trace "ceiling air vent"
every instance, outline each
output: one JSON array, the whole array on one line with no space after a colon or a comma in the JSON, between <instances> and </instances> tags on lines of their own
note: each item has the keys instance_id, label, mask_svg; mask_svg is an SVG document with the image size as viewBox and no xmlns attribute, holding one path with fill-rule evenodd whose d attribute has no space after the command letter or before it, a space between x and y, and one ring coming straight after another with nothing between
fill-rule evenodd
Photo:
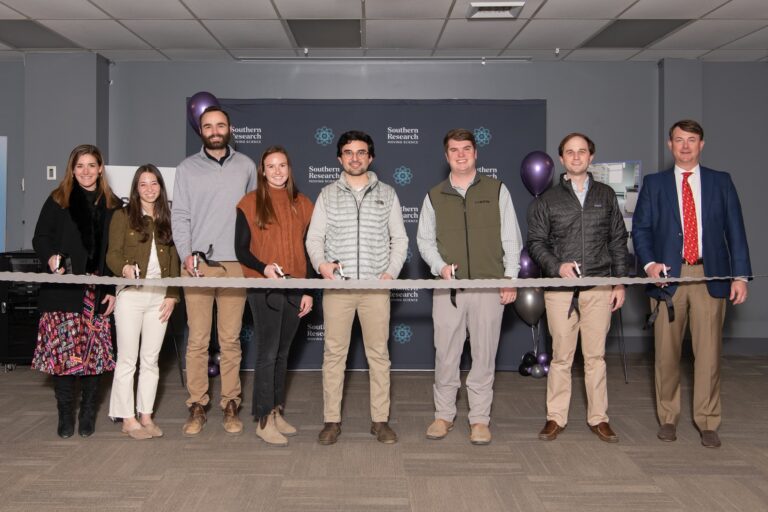
<instances>
[{"instance_id":1,"label":"ceiling air vent","mask_svg":"<svg viewBox=\"0 0 768 512\"><path fill-rule=\"evenodd\" d=\"M468 19L512 19L517 18L525 5L525 1L471 1L466 17Z\"/></svg>"}]
</instances>

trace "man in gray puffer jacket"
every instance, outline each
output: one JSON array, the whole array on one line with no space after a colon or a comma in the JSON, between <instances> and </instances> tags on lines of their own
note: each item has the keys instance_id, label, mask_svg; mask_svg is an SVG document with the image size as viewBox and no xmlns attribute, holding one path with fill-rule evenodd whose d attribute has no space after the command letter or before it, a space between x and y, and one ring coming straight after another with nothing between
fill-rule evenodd
<instances>
[{"instance_id":1,"label":"man in gray puffer jacket","mask_svg":"<svg viewBox=\"0 0 768 512\"><path fill-rule=\"evenodd\" d=\"M576 278L581 276L600 277L622 277L626 275L627 233L615 193L611 187L595 181L587 170L594 156L595 145L585 134L571 133L563 139L558 148L560 160L566 170L559 183L534 200L528 211L528 248L530 256L541 266L544 277ZM604 442L618 442L618 437L609 426L605 359L605 338L610 327L611 313L623 305L625 292L622 285L606 285L587 288L556 288L545 292L547 321L553 341L553 357L548 378L547 395L547 422L538 437L543 440L554 440L567 424L571 392L571 369L579 331L582 335L582 350L585 368L585 384L588 401L587 422L593 432Z\"/></svg>"}]
</instances>

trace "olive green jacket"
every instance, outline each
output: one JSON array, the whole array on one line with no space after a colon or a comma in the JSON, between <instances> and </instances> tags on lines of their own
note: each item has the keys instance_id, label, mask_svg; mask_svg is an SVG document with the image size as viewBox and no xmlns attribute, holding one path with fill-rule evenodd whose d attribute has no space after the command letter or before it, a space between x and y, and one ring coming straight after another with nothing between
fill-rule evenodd
<instances>
[{"instance_id":1,"label":"olive green jacket","mask_svg":"<svg viewBox=\"0 0 768 512\"><path fill-rule=\"evenodd\" d=\"M152 238L140 243L141 234L130 228L126 207L115 212L110 223L109 234L109 242L106 259L107 265L115 275L122 276L123 266L128 265L138 264L140 271L140 278L145 278L151 250ZM168 245L157 243L156 248L159 263L161 270L161 277L180 277L180 261L174 244ZM180 295L178 287L168 287L166 291L166 297L178 300ZM146 216L154 232L154 221Z\"/></svg>"}]
</instances>

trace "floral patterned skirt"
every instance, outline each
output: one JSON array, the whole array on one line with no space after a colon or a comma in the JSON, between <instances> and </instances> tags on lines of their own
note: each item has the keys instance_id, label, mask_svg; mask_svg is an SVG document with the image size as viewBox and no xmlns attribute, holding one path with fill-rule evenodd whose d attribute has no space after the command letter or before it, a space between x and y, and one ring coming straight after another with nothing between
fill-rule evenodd
<instances>
[{"instance_id":1,"label":"floral patterned skirt","mask_svg":"<svg viewBox=\"0 0 768 512\"><path fill-rule=\"evenodd\" d=\"M115 366L110 318L97 314L93 314L95 294L93 288L88 287L85 292L83 313L54 311L41 313L37 341L32 363L32 368L54 375L97 375L114 370Z\"/></svg>"}]
</instances>

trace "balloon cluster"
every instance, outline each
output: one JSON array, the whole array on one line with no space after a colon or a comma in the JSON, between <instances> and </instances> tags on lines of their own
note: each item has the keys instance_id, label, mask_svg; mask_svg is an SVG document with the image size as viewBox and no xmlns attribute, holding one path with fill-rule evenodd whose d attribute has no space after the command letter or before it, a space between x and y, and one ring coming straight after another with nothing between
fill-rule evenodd
<instances>
[{"instance_id":1,"label":"balloon cluster","mask_svg":"<svg viewBox=\"0 0 768 512\"><path fill-rule=\"evenodd\" d=\"M533 352L528 352L523 355L518 371L523 376L531 376L538 379L548 375L550 368L551 357L548 353L544 352L539 353L538 355Z\"/></svg>"},{"instance_id":2,"label":"balloon cluster","mask_svg":"<svg viewBox=\"0 0 768 512\"><path fill-rule=\"evenodd\" d=\"M208 376L212 378L217 376L220 374L220 370L221 354L218 352L214 352L209 355L208 366Z\"/></svg>"},{"instance_id":3,"label":"balloon cluster","mask_svg":"<svg viewBox=\"0 0 768 512\"><path fill-rule=\"evenodd\" d=\"M187 103L187 119L193 129L196 133L200 133L199 119L200 117L206 109L212 106L220 107L219 102L215 96L209 92L201 91L192 96Z\"/></svg>"}]
</instances>

